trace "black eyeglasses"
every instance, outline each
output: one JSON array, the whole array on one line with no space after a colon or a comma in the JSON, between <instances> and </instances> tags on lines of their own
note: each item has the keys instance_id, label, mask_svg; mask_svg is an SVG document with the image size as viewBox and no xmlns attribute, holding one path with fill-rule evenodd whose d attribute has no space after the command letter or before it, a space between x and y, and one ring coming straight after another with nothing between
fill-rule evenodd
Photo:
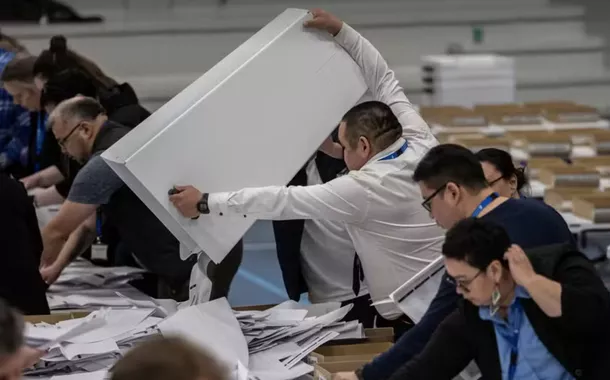
<instances>
[{"instance_id":1,"label":"black eyeglasses","mask_svg":"<svg viewBox=\"0 0 610 380\"><path fill-rule=\"evenodd\" d=\"M479 270L476 275L474 275L471 279L465 280L457 280L449 276L446 277L447 281L463 291L465 293L470 293L470 291L469 287L471 283L483 273L483 271Z\"/></svg>"},{"instance_id":2,"label":"black eyeglasses","mask_svg":"<svg viewBox=\"0 0 610 380\"><path fill-rule=\"evenodd\" d=\"M504 178L505 177L501 177L497 178L491 181L488 181L488 185L491 186Z\"/></svg>"},{"instance_id":3,"label":"black eyeglasses","mask_svg":"<svg viewBox=\"0 0 610 380\"><path fill-rule=\"evenodd\" d=\"M74 132L84 124L84 122L80 122L63 138L57 141L58 145L63 148L65 148L65 144Z\"/></svg>"},{"instance_id":4,"label":"black eyeglasses","mask_svg":"<svg viewBox=\"0 0 610 380\"><path fill-rule=\"evenodd\" d=\"M421 204L423 208L429 212L431 212L431 203L434 197L438 195L439 193L445 189L448 183L446 183L434 191L431 195L424 199L424 200Z\"/></svg>"}]
</instances>

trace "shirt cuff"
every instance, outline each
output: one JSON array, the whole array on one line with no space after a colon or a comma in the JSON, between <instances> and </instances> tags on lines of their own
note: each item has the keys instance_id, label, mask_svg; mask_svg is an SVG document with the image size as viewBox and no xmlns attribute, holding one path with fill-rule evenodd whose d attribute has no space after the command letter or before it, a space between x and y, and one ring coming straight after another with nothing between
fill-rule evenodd
<instances>
[{"instance_id":1,"label":"shirt cuff","mask_svg":"<svg viewBox=\"0 0 610 380\"><path fill-rule=\"evenodd\" d=\"M225 215L229 210L228 204L231 193L225 192L219 193L210 193L208 197L208 206L211 215Z\"/></svg>"},{"instance_id":2,"label":"shirt cuff","mask_svg":"<svg viewBox=\"0 0 610 380\"><path fill-rule=\"evenodd\" d=\"M358 33L350 26L344 22L341 29L338 34L334 37L337 42L344 48L348 50L351 45L355 44L358 38Z\"/></svg>"}]
</instances>

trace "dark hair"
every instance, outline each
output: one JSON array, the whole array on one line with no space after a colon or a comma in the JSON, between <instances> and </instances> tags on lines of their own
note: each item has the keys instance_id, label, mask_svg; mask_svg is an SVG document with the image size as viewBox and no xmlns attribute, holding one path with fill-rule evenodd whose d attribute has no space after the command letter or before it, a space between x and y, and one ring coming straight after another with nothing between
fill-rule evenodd
<instances>
[{"instance_id":1,"label":"dark hair","mask_svg":"<svg viewBox=\"0 0 610 380\"><path fill-rule=\"evenodd\" d=\"M383 150L395 142L402 134L402 127L400 123L389 106L383 102L375 101L368 101L355 106L346 113L342 120L346 126L346 139L351 147L356 147L359 138L363 136L367 138L373 147L379 150Z\"/></svg>"},{"instance_id":2,"label":"dark hair","mask_svg":"<svg viewBox=\"0 0 610 380\"><path fill-rule=\"evenodd\" d=\"M27 49L14 38L5 34L0 31L0 49L2 49L14 53L26 53Z\"/></svg>"},{"instance_id":3,"label":"dark hair","mask_svg":"<svg viewBox=\"0 0 610 380\"><path fill-rule=\"evenodd\" d=\"M58 73L68 69L79 69L91 77L91 79L104 88L109 88L119 85L116 81L105 74L97 64L85 57L67 48L67 40L63 35L58 35L51 38L49 48L40 54L34 66L33 71L33 76L41 76L48 80Z\"/></svg>"},{"instance_id":4,"label":"dark hair","mask_svg":"<svg viewBox=\"0 0 610 380\"><path fill-rule=\"evenodd\" d=\"M466 262L473 267L484 271L493 260L498 260L506 267L506 263L503 257L506 251L511 245L510 239L504 228L494 223L478 218L467 218L462 220L452 227L446 234L444 243L442 249L443 255L448 258Z\"/></svg>"},{"instance_id":5,"label":"dark hair","mask_svg":"<svg viewBox=\"0 0 610 380\"><path fill-rule=\"evenodd\" d=\"M34 77L33 72L33 68L36 57L29 56L27 57L19 58L15 58L10 61L5 67L0 78L1 82L18 81L28 83L33 82Z\"/></svg>"},{"instance_id":6,"label":"dark hair","mask_svg":"<svg viewBox=\"0 0 610 380\"><path fill-rule=\"evenodd\" d=\"M98 95L98 90L91 80L89 76L84 73L80 70L74 69L69 69L61 72L49 79L46 83L41 94L41 103L42 107L59 104L63 101L74 97L78 95L82 95L86 97L96 98Z\"/></svg>"},{"instance_id":7,"label":"dark hair","mask_svg":"<svg viewBox=\"0 0 610 380\"><path fill-rule=\"evenodd\" d=\"M20 315L7 304L4 300L0 299L0 356L11 355L17 352L17 350L23 345L23 338L24 322Z\"/></svg>"},{"instance_id":8,"label":"dark hair","mask_svg":"<svg viewBox=\"0 0 610 380\"><path fill-rule=\"evenodd\" d=\"M208 380L228 380L228 374L225 368L212 356L206 351L180 338L168 337L170 338L156 337L130 350L111 370L111 380L162 380L166 379L181 380L196 380L202 378Z\"/></svg>"},{"instance_id":9,"label":"dark hair","mask_svg":"<svg viewBox=\"0 0 610 380\"><path fill-rule=\"evenodd\" d=\"M454 144L441 144L429 150L416 167L413 177L414 182L425 182L427 186L434 188L439 188L449 182L452 182L477 192L488 187L481 165L476 156L468 149L462 146Z\"/></svg>"},{"instance_id":10,"label":"dark hair","mask_svg":"<svg viewBox=\"0 0 610 380\"><path fill-rule=\"evenodd\" d=\"M528 182L525 174L523 168L516 168L511 155L507 152L503 150L495 148L486 148L477 152L476 155L480 162L488 162L494 166L501 174L502 178L508 180L515 174L517 181L517 190L519 193Z\"/></svg>"}]
</instances>

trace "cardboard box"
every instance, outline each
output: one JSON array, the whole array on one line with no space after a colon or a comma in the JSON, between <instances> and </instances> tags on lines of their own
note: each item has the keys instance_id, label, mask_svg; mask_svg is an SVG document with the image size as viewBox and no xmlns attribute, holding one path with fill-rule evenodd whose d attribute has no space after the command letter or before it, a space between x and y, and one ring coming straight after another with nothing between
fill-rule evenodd
<instances>
[{"instance_id":1,"label":"cardboard box","mask_svg":"<svg viewBox=\"0 0 610 380\"><path fill-rule=\"evenodd\" d=\"M25 321L33 324L42 323L55 324L62 321L73 319L83 318L90 314L89 312L73 312L69 313L61 313L46 315L34 315L24 316Z\"/></svg>"},{"instance_id":2,"label":"cardboard box","mask_svg":"<svg viewBox=\"0 0 610 380\"><path fill-rule=\"evenodd\" d=\"M572 141L570 136L561 134L547 133L542 133L538 134L531 134L524 137L522 148L532 157L540 157L551 156L563 158L569 158L572 151Z\"/></svg>"},{"instance_id":3,"label":"cardboard box","mask_svg":"<svg viewBox=\"0 0 610 380\"><path fill-rule=\"evenodd\" d=\"M567 123L579 123L596 122L600 120L600 116L598 111L596 108L587 106L576 105L574 106L570 106L553 108L549 108L544 111L543 116L549 121L560 124Z\"/></svg>"},{"instance_id":4,"label":"cardboard box","mask_svg":"<svg viewBox=\"0 0 610 380\"><path fill-rule=\"evenodd\" d=\"M586 196L578 196L573 198L573 213L577 216L589 220L593 223L610 223L610 194L602 194L604 195Z\"/></svg>"},{"instance_id":5,"label":"cardboard box","mask_svg":"<svg viewBox=\"0 0 610 380\"><path fill-rule=\"evenodd\" d=\"M484 114L491 123L498 125L534 125L541 124L541 118L539 112L531 109L525 108L518 104L506 104L502 105L479 105L474 108L475 111Z\"/></svg>"},{"instance_id":6,"label":"cardboard box","mask_svg":"<svg viewBox=\"0 0 610 380\"><path fill-rule=\"evenodd\" d=\"M593 140L591 146L594 148L598 155L610 154L610 130L601 130L593 134Z\"/></svg>"},{"instance_id":7,"label":"cardboard box","mask_svg":"<svg viewBox=\"0 0 610 380\"><path fill-rule=\"evenodd\" d=\"M101 155L109 165L183 245L182 256L203 252L215 262L220 262L254 222L254 218L237 215L204 215L196 220L181 216L168 200L168 191L177 184L190 184L208 193L239 190L243 188L286 184L310 157L338 124L345 113L361 99L367 89L359 67L349 55L328 33L304 28L302 23L311 17L307 10L287 9L196 81L176 96Z\"/></svg>"},{"instance_id":8,"label":"cardboard box","mask_svg":"<svg viewBox=\"0 0 610 380\"><path fill-rule=\"evenodd\" d=\"M277 304L261 304L263 305L259 305L241 306L233 307L234 310L239 311L262 311L267 310L273 307L277 306Z\"/></svg>"},{"instance_id":9,"label":"cardboard box","mask_svg":"<svg viewBox=\"0 0 610 380\"><path fill-rule=\"evenodd\" d=\"M365 328L364 331L365 337L360 339L338 339L332 340L324 344L324 346L349 345L356 345L366 343L394 343L394 331L391 327L389 328Z\"/></svg>"},{"instance_id":10,"label":"cardboard box","mask_svg":"<svg viewBox=\"0 0 610 380\"><path fill-rule=\"evenodd\" d=\"M339 362L334 362L315 364L314 367L314 380L331 380L334 374L341 372L352 372L356 370L369 362L366 360L355 360L357 361Z\"/></svg>"},{"instance_id":11,"label":"cardboard box","mask_svg":"<svg viewBox=\"0 0 610 380\"><path fill-rule=\"evenodd\" d=\"M323 346L318 348L313 351L322 356L346 356L350 355L373 354L384 352L392 347L392 343L387 342L383 343L373 343L351 344L345 345Z\"/></svg>"},{"instance_id":12,"label":"cardboard box","mask_svg":"<svg viewBox=\"0 0 610 380\"><path fill-rule=\"evenodd\" d=\"M525 166L527 170L527 174L530 180L539 179L539 175L540 169L545 168L553 169L554 168L568 167L569 165L563 159L556 157L530 157L527 161L523 162L517 162L518 166Z\"/></svg>"},{"instance_id":13,"label":"cardboard box","mask_svg":"<svg viewBox=\"0 0 610 380\"><path fill-rule=\"evenodd\" d=\"M610 156L598 156L594 157L588 157L576 158L572 159L573 164L585 167L592 168L598 171L602 177L606 177L610 176Z\"/></svg>"},{"instance_id":14,"label":"cardboard box","mask_svg":"<svg viewBox=\"0 0 610 380\"><path fill-rule=\"evenodd\" d=\"M544 196L544 202L551 206L560 212L572 212L573 206L572 202L574 197L604 194L597 189L585 187L577 187L575 188L568 188L546 189Z\"/></svg>"},{"instance_id":15,"label":"cardboard box","mask_svg":"<svg viewBox=\"0 0 610 380\"><path fill-rule=\"evenodd\" d=\"M550 168L541 168L538 175L540 181L551 188L566 187L572 187L599 188L600 176L598 172L592 169L585 167L575 165L571 166Z\"/></svg>"},{"instance_id":16,"label":"cardboard box","mask_svg":"<svg viewBox=\"0 0 610 380\"><path fill-rule=\"evenodd\" d=\"M509 151L511 144L511 140L507 138L497 137L499 138L484 138L474 139L476 138L467 139L456 137L454 143L460 145L461 145L470 149L475 153L482 149L489 148L495 148L500 149L505 151Z\"/></svg>"}]
</instances>

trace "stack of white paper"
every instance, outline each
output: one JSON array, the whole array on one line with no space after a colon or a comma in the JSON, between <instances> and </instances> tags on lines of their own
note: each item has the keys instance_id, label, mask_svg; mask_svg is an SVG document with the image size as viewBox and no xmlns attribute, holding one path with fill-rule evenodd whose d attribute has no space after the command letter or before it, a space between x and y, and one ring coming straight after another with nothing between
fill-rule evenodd
<instances>
[{"instance_id":1,"label":"stack of white paper","mask_svg":"<svg viewBox=\"0 0 610 380\"><path fill-rule=\"evenodd\" d=\"M96 372L91 377L103 375L121 356L124 351L158 333L157 324L163 319L151 316L155 309L114 310L110 309L105 309L92 313L84 318L66 320L53 325L42 323L34 325L27 323L25 333L26 344L47 352L33 368L26 371L26 375L46 376L70 374L75 372L75 376L84 372Z\"/></svg>"},{"instance_id":2,"label":"stack of white paper","mask_svg":"<svg viewBox=\"0 0 610 380\"><path fill-rule=\"evenodd\" d=\"M113 288L120 287L127 284L128 282L142 278L142 274L146 272L145 270L131 267L111 267L85 266L82 265L78 266L68 266L62 273L55 284L61 286L100 288L98 287Z\"/></svg>"}]
</instances>

